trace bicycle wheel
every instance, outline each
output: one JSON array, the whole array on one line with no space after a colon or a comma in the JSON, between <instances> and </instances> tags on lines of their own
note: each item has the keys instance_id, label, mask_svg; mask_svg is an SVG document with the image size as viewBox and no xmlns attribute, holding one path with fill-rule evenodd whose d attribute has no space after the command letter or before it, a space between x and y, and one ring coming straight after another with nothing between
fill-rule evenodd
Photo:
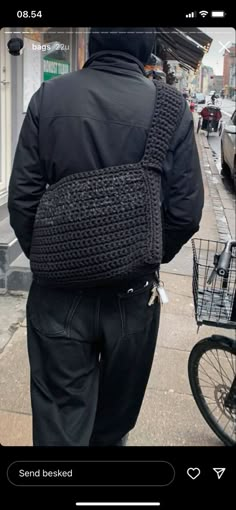
<instances>
[{"instance_id":1,"label":"bicycle wheel","mask_svg":"<svg viewBox=\"0 0 236 510\"><path fill-rule=\"evenodd\" d=\"M199 117L197 129L197 134L199 132L201 124L201 120Z\"/></svg>"},{"instance_id":2,"label":"bicycle wheel","mask_svg":"<svg viewBox=\"0 0 236 510\"><path fill-rule=\"evenodd\" d=\"M225 445L230 446L236 445L236 387L235 383L236 373L236 341L222 336L214 336L203 339L195 345L190 354L188 364L188 372L189 380L193 396L198 407L203 417L214 432L221 440ZM232 388L234 388L233 398L232 396ZM229 394L231 399L229 406Z\"/></svg>"}]
</instances>

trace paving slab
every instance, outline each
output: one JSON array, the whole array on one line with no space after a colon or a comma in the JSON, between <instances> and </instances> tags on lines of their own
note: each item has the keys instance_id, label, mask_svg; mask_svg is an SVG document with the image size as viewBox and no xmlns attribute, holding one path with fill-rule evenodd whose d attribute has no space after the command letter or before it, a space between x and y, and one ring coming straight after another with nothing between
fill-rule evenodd
<instances>
[{"instance_id":1,"label":"paving slab","mask_svg":"<svg viewBox=\"0 0 236 510\"><path fill-rule=\"evenodd\" d=\"M152 369L148 385L148 389L151 390L156 389L169 392L191 395L191 390L188 379L188 374L187 370L189 353L185 351L170 349L159 345L154 358ZM168 377L166 376L168 371Z\"/></svg>"},{"instance_id":2,"label":"paving slab","mask_svg":"<svg viewBox=\"0 0 236 510\"><path fill-rule=\"evenodd\" d=\"M31 416L22 414L0 411L0 443L4 446L32 446L32 439L31 426L32 420Z\"/></svg>"},{"instance_id":3,"label":"paving slab","mask_svg":"<svg viewBox=\"0 0 236 510\"><path fill-rule=\"evenodd\" d=\"M25 293L18 295L12 295L8 294L2 295L0 293L0 353L1 353L12 337L14 333L23 321L25 317L27 295Z\"/></svg>"},{"instance_id":4,"label":"paving slab","mask_svg":"<svg viewBox=\"0 0 236 510\"><path fill-rule=\"evenodd\" d=\"M201 415L192 397L175 393L152 390L148 390L146 394L136 426L131 432L129 437L128 446L222 446L221 442L210 429Z\"/></svg>"}]
</instances>

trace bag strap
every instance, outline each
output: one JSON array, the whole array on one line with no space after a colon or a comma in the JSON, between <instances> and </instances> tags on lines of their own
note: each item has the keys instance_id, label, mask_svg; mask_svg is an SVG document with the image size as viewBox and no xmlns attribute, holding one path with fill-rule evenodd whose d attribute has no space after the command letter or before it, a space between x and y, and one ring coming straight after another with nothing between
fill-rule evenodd
<instances>
[{"instance_id":1,"label":"bag strap","mask_svg":"<svg viewBox=\"0 0 236 510\"><path fill-rule=\"evenodd\" d=\"M173 87L163 83L158 80L152 80L156 88L156 95L154 111L151 126L148 133L144 155L142 161L143 166L155 169L161 172L162 168L169 146L172 137L177 128L179 122L181 118L185 105L185 101L179 92Z\"/></svg>"}]
</instances>

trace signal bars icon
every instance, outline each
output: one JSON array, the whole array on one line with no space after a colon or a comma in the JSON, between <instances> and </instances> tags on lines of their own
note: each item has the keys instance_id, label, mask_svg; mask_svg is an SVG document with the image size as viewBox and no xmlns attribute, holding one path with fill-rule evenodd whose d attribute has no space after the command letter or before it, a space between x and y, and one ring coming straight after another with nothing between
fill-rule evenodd
<instances>
[{"instance_id":1,"label":"signal bars icon","mask_svg":"<svg viewBox=\"0 0 236 510\"><path fill-rule=\"evenodd\" d=\"M188 14L187 13L185 17L188 18L192 18L196 17L196 12L192 12Z\"/></svg>"}]
</instances>

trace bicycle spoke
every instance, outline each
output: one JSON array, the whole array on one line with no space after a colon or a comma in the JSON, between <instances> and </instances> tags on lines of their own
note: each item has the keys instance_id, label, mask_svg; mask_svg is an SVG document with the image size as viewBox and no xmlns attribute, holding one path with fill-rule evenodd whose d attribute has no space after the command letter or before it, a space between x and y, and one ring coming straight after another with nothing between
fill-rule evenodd
<instances>
[{"instance_id":1,"label":"bicycle spoke","mask_svg":"<svg viewBox=\"0 0 236 510\"><path fill-rule=\"evenodd\" d=\"M217 356L220 369L221 376L222 378L222 382L225 382L223 377L223 373L221 372L225 372L226 377L230 382L231 384L231 381L228 375L225 371L220 362L219 357L219 353L217 349L216 353L217 351ZM212 352L213 357L214 356L214 352Z\"/></svg>"},{"instance_id":2,"label":"bicycle spoke","mask_svg":"<svg viewBox=\"0 0 236 510\"><path fill-rule=\"evenodd\" d=\"M213 416L214 411L217 409L219 409L219 407L220 406L216 405L213 410L210 411ZM213 404L212 403L212 405L213 405Z\"/></svg>"},{"instance_id":3,"label":"bicycle spoke","mask_svg":"<svg viewBox=\"0 0 236 510\"><path fill-rule=\"evenodd\" d=\"M219 375L223 384L226 384L226 378L229 382L231 386L231 380L227 373L225 371L219 359L218 351L217 350L218 359L215 355L213 351L211 353L214 358L217 362L219 367L219 369L218 371L215 365L211 363L211 364L215 370ZM223 373L224 371L225 377L224 379Z\"/></svg>"},{"instance_id":4,"label":"bicycle spoke","mask_svg":"<svg viewBox=\"0 0 236 510\"><path fill-rule=\"evenodd\" d=\"M204 399L206 399L211 400L215 405L216 400L215 402L215 399L207 395L204 395ZM210 402L209 405L211 405Z\"/></svg>"},{"instance_id":5,"label":"bicycle spoke","mask_svg":"<svg viewBox=\"0 0 236 510\"><path fill-rule=\"evenodd\" d=\"M220 416L217 420L217 423L219 423L219 421L221 418L223 414L223 411L221 411L221 415Z\"/></svg>"},{"instance_id":6,"label":"bicycle spoke","mask_svg":"<svg viewBox=\"0 0 236 510\"><path fill-rule=\"evenodd\" d=\"M209 402L209 405L213 405L211 406L215 405L215 408L213 409L220 409L219 404L216 400L217 399L209 399L213 402ZM206 401L205 395L204 398Z\"/></svg>"},{"instance_id":7,"label":"bicycle spoke","mask_svg":"<svg viewBox=\"0 0 236 510\"><path fill-rule=\"evenodd\" d=\"M219 372L215 366L212 362L207 355L207 353L204 353L204 354L202 358L203 361L209 365L219 374ZM206 356L206 358L203 357Z\"/></svg>"},{"instance_id":8,"label":"bicycle spoke","mask_svg":"<svg viewBox=\"0 0 236 510\"><path fill-rule=\"evenodd\" d=\"M218 363L219 367L219 370L216 369L215 364L214 366L211 362L211 364L220 376L223 384L225 384L225 381L222 374L222 368L221 364L218 357L218 359L217 359L213 351L211 351L212 356L213 356ZM227 374L226 373L226 378L231 382ZM218 350L217 353L218 355Z\"/></svg>"},{"instance_id":9,"label":"bicycle spoke","mask_svg":"<svg viewBox=\"0 0 236 510\"><path fill-rule=\"evenodd\" d=\"M234 441L236 437L236 433L235 424L231 419L229 419L224 428L223 431L227 433ZM229 426L229 430L226 432L226 431L228 424ZM231 426L231 425L233 425L232 429Z\"/></svg>"},{"instance_id":10,"label":"bicycle spoke","mask_svg":"<svg viewBox=\"0 0 236 510\"><path fill-rule=\"evenodd\" d=\"M211 388L212 390L212 385L206 385L208 384L202 385L201 383L201 388ZM204 380L199 378L199 382L202 381L204 382Z\"/></svg>"},{"instance_id":11,"label":"bicycle spoke","mask_svg":"<svg viewBox=\"0 0 236 510\"><path fill-rule=\"evenodd\" d=\"M226 432L227 427L231 425L231 423L233 423L233 427L232 432L230 431L226 433L231 437L235 436L236 438L236 430L235 426L236 424L234 419L233 416L227 416L222 410L220 415L218 418L215 416L214 415L215 410L220 408L217 404L212 410L210 406L211 406L215 405L210 402L206 402L209 408L209 411L214 418L216 422L221 428L223 432ZM226 419L226 423L224 426L223 422L221 425L220 421L222 417L225 417Z\"/></svg>"},{"instance_id":12,"label":"bicycle spoke","mask_svg":"<svg viewBox=\"0 0 236 510\"><path fill-rule=\"evenodd\" d=\"M225 426L223 430L224 432L226 430L227 426L231 421L230 417L228 420L229 421L227 421Z\"/></svg>"},{"instance_id":13,"label":"bicycle spoke","mask_svg":"<svg viewBox=\"0 0 236 510\"><path fill-rule=\"evenodd\" d=\"M213 379L209 374L210 373L207 373L205 369L203 369L205 368L201 366L201 367L198 368L202 370L203 370L203 371L208 378L209 379L211 380L214 386L215 386L216 383L218 386L218 381Z\"/></svg>"},{"instance_id":14,"label":"bicycle spoke","mask_svg":"<svg viewBox=\"0 0 236 510\"><path fill-rule=\"evenodd\" d=\"M209 382L210 377L207 373L208 379L209 380L205 380L204 378L205 374L201 375L198 376L199 381L201 381L202 382L207 384L205 385L211 388L212 388L212 384L209 384L210 380ZM219 381L216 381L212 379L212 380L214 383L214 385L219 383L217 382Z\"/></svg>"},{"instance_id":15,"label":"bicycle spoke","mask_svg":"<svg viewBox=\"0 0 236 510\"><path fill-rule=\"evenodd\" d=\"M226 382L224 381L223 372L225 372L220 362L218 349L216 352L216 357L213 351L212 354L215 358L217 357L219 368L221 376L222 382ZM227 379L228 378L230 380L226 372L225 374Z\"/></svg>"},{"instance_id":16,"label":"bicycle spoke","mask_svg":"<svg viewBox=\"0 0 236 510\"><path fill-rule=\"evenodd\" d=\"M236 366L234 370L234 359L232 353L231 354L231 361L228 357L228 354L230 354L225 351L225 356L228 362L230 367L232 370L234 375L236 374L235 370L236 368ZM236 358L235 359L236 361Z\"/></svg>"}]
</instances>

